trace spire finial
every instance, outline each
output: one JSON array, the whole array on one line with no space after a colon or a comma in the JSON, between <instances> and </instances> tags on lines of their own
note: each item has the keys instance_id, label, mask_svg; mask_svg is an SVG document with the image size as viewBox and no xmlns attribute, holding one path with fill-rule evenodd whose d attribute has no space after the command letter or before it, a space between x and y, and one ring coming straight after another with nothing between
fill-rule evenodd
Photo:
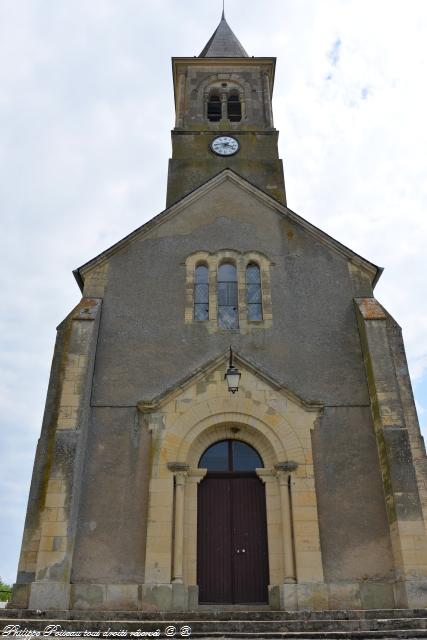
<instances>
[{"instance_id":1,"label":"spire finial","mask_svg":"<svg viewBox=\"0 0 427 640\"><path fill-rule=\"evenodd\" d=\"M222 16L222 20L226 19L225 18L225 0L223 0L223 5Z\"/></svg>"}]
</instances>

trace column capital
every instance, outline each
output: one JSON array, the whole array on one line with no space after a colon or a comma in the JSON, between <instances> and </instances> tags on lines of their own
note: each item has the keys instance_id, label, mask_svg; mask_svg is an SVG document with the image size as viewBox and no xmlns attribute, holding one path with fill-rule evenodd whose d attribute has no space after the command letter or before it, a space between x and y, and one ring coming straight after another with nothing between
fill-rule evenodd
<instances>
[{"instance_id":1,"label":"column capital","mask_svg":"<svg viewBox=\"0 0 427 640\"><path fill-rule=\"evenodd\" d=\"M198 468L196 469L190 469L188 473L188 480L193 482L197 484L199 484L207 474L207 469Z\"/></svg>"},{"instance_id":2,"label":"column capital","mask_svg":"<svg viewBox=\"0 0 427 640\"><path fill-rule=\"evenodd\" d=\"M291 461L284 461L278 463L274 466L275 472L280 485L287 484L291 473L298 468L298 463Z\"/></svg>"},{"instance_id":3,"label":"column capital","mask_svg":"<svg viewBox=\"0 0 427 640\"><path fill-rule=\"evenodd\" d=\"M275 471L271 469L261 468L257 468L255 471L257 475L264 484L275 480L276 475Z\"/></svg>"},{"instance_id":4,"label":"column capital","mask_svg":"<svg viewBox=\"0 0 427 640\"><path fill-rule=\"evenodd\" d=\"M297 462L293 461L282 461L273 466L275 467L276 472L283 472L290 473L296 470L299 466Z\"/></svg>"},{"instance_id":5,"label":"column capital","mask_svg":"<svg viewBox=\"0 0 427 640\"><path fill-rule=\"evenodd\" d=\"M189 468L188 464L177 462L168 463L168 469L174 473L176 485L184 485L186 480Z\"/></svg>"},{"instance_id":6,"label":"column capital","mask_svg":"<svg viewBox=\"0 0 427 640\"><path fill-rule=\"evenodd\" d=\"M176 473L184 473L188 472L189 468L189 465L185 463L179 462L168 462L167 467L171 472Z\"/></svg>"}]
</instances>

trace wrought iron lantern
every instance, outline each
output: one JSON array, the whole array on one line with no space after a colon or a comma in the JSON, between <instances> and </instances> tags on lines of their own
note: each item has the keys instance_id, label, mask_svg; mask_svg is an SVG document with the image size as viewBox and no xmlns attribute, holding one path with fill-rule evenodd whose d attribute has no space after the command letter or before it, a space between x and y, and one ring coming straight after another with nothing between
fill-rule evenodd
<instances>
[{"instance_id":1,"label":"wrought iron lantern","mask_svg":"<svg viewBox=\"0 0 427 640\"><path fill-rule=\"evenodd\" d=\"M233 394L237 392L239 388L239 384L241 376L241 373L237 367L233 363L233 354L231 346L230 347L229 365L224 377L227 381L228 386L228 390Z\"/></svg>"}]
</instances>

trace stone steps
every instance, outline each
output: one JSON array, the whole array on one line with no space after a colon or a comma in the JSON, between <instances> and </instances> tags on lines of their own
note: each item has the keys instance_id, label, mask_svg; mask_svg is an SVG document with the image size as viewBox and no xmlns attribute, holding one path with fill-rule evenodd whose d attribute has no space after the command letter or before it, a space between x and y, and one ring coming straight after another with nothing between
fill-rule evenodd
<instances>
[{"instance_id":1,"label":"stone steps","mask_svg":"<svg viewBox=\"0 0 427 640\"><path fill-rule=\"evenodd\" d=\"M116 621L125 620L141 620L145 621L154 620L217 620L243 620L247 621L256 620L375 620L414 618L427 618L427 609L343 610L335 610L313 611L309 610L293 611L275 611L268 609L253 609L236 608L229 610L204 606L194 612L125 611L58 610L54 611L38 612L34 610L12 609L0 609L0 618L33 619L90 620L112 620Z\"/></svg>"},{"instance_id":2,"label":"stone steps","mask_svg":"<svg viewBox=\"0 0 427 640\"><path fill-rule=\"evenodd\" d=\"M181 614L162 612L89 612L85 611L45 612L10 610L0 610L0 634L8 625L17 626L16 632L26 635L26 630L41 632L51 625L57 626L56 630L63 639L68 631L83 637L83 631L98 633L100 638L144 638L144 632L160 631L157 637L166 638L166 627L175 627L176 634L169 637L214 638L256 638L260 640L270 638L330 639L337 638L380 638L384 639L405 638L427 638L427 610L349 611L295 612L251 611L208 611ZM191 635L180 635L186 628L191 628ZM50 638L56 635L51 631Z\"/></svg>"}]
</instances>

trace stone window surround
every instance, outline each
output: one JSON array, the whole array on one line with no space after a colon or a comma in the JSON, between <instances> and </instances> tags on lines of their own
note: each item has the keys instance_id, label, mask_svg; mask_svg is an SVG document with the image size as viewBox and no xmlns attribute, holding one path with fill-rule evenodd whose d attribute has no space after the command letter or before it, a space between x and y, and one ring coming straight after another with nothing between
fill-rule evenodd
<instances>
[{"instance_id":1,"label":"stone window surround","mask_svg":"<svg viewBox=\"0 0 427 640\"><path fill-rule=\"evenodd\" d=\"M233 262L237 268L239 328L234 330L244 334L253 329L260 328L264 329L272 327L272 314L270 272L271 262L265 255L257 251L241 252L225 249L213 253L202 251L196 252L187 257L185 264L186 268L186 289L185 312L185 324L193 323L206 326L210 332L221 331L234 331L227 329L223 329L218 326L217 313L217 277L218 267L225 262ZM261 276L262 305L263 319L259 321L249 321L247 317L246 282L246 268L251 262L259 265ZM207 265L209 270L209 320L203 322L194 320L194 298L195 268L200 265Z\"/></svg>"},{"instance_id":2,"label":"stone window surround","mask_svg":"<svg viewBox=\"0 0 427 640\"><path fill-rule=\"evenodd\" d=\"M198 118L203 118L207 126L215 130L222 123L227 122L229 128L234 128L238 129L246 120L251 120L253 116L251 107L252 101L250 99L255 89L248 81L243 78L241 72L231 72L224 69L203 78L191 92L189 95L190 101L197 104ZM240 122L234 122L224 119L219 122L212 122L207 119L207 107L209 95L212 89L218 89L220 94L225 90L238 90L242 108L242 118ZM188 109L186 88L189 80L186 72L183 70L178 73L177 84L177 89L176 128L180 128L184 127ZM222 83L227 83L228 87L222 87Z\"/></svg>"}]
</instances>

